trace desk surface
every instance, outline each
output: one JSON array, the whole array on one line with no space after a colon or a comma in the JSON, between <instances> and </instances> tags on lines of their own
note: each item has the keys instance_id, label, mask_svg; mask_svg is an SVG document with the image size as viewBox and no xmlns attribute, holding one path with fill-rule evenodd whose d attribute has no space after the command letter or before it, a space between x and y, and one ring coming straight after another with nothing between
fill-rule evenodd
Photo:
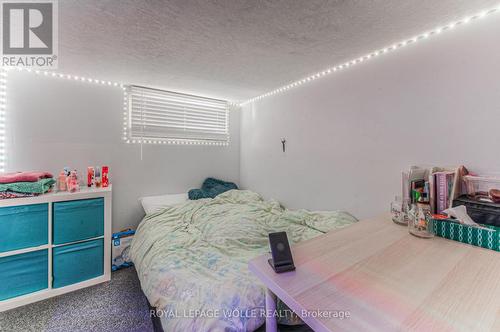
<instances>
[{"instance_id":1,"label":"desk surface","mask_svg":"<svg viewBox=\"0 0 500 332\"><path fill-rule=\"evenodd\" d=\"M436 237L432 239L420 239L409 234L406 227L394 224L388 215L361 221L353 225L292 246L296 271L279 274L274 273L267 261L269 255L259 256L250 262L249 267L273 293L280 297L296 314L306 310L311 314L303 319L314 331L394 331L399 330L442 331L500 331L500 253ZM332 315L339 311L348 311L351 318L312 317L317 313Z\"/></svg>"}]
</instances>

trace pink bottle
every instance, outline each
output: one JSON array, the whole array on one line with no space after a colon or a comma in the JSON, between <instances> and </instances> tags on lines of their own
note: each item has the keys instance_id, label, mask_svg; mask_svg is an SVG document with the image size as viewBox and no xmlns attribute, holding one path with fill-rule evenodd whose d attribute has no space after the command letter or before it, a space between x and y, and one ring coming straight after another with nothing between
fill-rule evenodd
<instances>
[{"instance_id":1,"label":"pink bottle","mask_svg":"<svg viewBox=\"0 0 500 332\"><path fill-rule=\"evenodd\" d=\"M66 184L67 179L66 175L64 171L61 171L61 172L58 178L58 191L66 191L67 189L67 182Z\"/></svg>"},{"instance_id":2,"label":"pink bottle","mask_svg":"<svg viewBox=\"0 0 500 332\"><path fill-rule=\"evenodd\" d=\"M79 186L77 174L75 169L73 172L72 170L69 177L67 177L67 190L70 192L75 192L79 190Z\"/></svg>"},{"instance_id":3,"label":"pink bottle","mask_svg":"<svg viewBox=\"0 0 500 332\"><path fill-rule=\"evenodd\" d=\"M89 188L94 187L95 183L95 172L94 167L88 167L87 170L87 185Z\"/></svg>"}]
</instances>

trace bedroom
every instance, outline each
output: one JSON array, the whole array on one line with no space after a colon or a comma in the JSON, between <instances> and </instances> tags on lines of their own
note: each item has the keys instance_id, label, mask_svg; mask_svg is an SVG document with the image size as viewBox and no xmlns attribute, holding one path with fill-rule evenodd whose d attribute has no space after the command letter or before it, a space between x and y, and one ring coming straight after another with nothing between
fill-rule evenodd
<instances>
[{"instance_id":1,"label":"bedroom","mask_svg":"<svg viewBox=\"0 0 500 332\"><path fill-rule=\"evenodd\" d=\"M499 63L500 2L491 0L263 1L121 1L117 0L3 1L1 6L2 66L0 70L0 263L0 331L175 331L492 330L500 330L500 284L496 281L500 268L500 161L498 154L500 112ZM268 263L268 258L280 258L271 241L276 235L287 264ZM281 232L285 232L291 248L290 256Z\"/></svg>"}]
</instances>

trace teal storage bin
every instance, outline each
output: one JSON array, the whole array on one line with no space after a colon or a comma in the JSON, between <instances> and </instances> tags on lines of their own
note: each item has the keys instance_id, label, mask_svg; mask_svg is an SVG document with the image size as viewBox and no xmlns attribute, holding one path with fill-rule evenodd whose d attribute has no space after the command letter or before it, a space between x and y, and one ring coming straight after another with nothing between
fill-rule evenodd
<instances>
[{"instance_id":1,"label":"teal storage bin","mask_svg":"<svg viewBox=\"0 0 500 332\"><path fill-rule=\"evenodd\" d=\"M53 248L53 288L58 288L90 279L103 275L104 271L104 252L103 239L98 239L85 242L79 243Z\"/></svg>"},{"instance_id":2,"label":"teal storage bin","mask_svg":"<svg viewBox=\"0 0 500 332\"><path fill-rule=\"evenodd\" d=\"M31 293L48 288L48 250L41 250L32 252L0 258L0 300L4 300L22 295Z\"/></svg>"},{"instance_id":3,"label":"teal storage bin","mask_svg":"<svg viewBox=\"0 0 500 332\"><path fill-rule=\"evenodd\" d=\"M38 204L18 206L6 207L0 208L0 252L4 252L48 244L48 204Z\"/></svg>"},{"instance_id":4,"label":"teal storage bin","mask_svg":"<svg viewBox=\"0 0 500 332\"><path fill-rule=\"evenodd\" d=\"M62 202L56 202L53 206L53 244L61 244L78 241L103 236L104 232L104 198L98 198L96 199L91 199Z\"/></svg>"}]
</instances>

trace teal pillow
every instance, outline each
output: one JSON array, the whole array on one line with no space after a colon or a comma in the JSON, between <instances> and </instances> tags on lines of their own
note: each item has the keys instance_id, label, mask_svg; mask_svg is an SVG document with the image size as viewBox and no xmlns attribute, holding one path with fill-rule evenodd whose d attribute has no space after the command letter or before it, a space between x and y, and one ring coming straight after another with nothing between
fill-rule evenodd
<instances>
[{"instance_id":1,"label":"teal pillow","mask_svg":"<svg viewBox=\"0 0 500 332\"><path fill-rule=\"evenodd\" d=\"M208 178L204 181L201 189L192 189L188 191L188 196L190 200L195 200L205 198L214 198L218 195L229 190L238 189L237 185L231 182L227 182L220 180L212 178Z\"/></svg>"}]
</instances>

